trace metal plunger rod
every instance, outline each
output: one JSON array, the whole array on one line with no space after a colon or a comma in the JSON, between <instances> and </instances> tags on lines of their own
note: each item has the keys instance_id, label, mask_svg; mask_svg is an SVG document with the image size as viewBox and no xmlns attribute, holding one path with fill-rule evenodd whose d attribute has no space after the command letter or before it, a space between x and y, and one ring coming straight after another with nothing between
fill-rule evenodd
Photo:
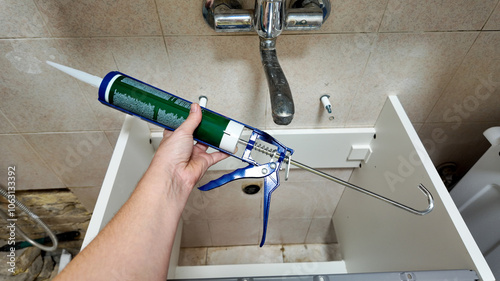
<instances>
[{"instance_id":1,"label":"metal plunger rod","mask_svg":"<svg viewBox=\"0 0 500 281\"><path fill-rule=\"evenodd\" d=\"M383 196L358 186L350 183L338 178L325 173L301 163L293 160L289 157L285 157L284 162L288 162L290 164L322 177L331 181L335 182L344 186L355 190L362 193L383 201L397 207L417 215L424 215L432 211L434 207L434 200L432 194L427 190L423 184L419 184L418 188L426 195L428 201L428 205L427 209L423 210L417 210L407 206ZM273 152L269 150L256 145L252 148L257 151L265 154L272 157L275 156ZM248 146L248 142L240 139L239 142Z\"/></svg>"},{"instance_id":2,"label":"metal plunger rod","mask_svg":"<svg viewBox=\"0 0 500 281\"><path fill-rule=\"evenodd\" d=\"M295 166L327 179L360 192L393 205L414 214L420 215L424 215L432 211L433 207L433 198L430 192L421 184L417 187L427 196L428 202L428 208L425 210L416 210L412 208L373 192L335 177L312 168L306 165L296 161L292 160L289 163Z\"/></svg>"}]
</instances>

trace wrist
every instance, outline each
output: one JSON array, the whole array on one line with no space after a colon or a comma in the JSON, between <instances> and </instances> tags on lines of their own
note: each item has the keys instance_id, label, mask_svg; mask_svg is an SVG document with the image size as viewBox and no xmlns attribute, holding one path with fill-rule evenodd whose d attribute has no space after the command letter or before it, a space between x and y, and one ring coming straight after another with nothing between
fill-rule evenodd
<instances>
[{"instance_id":1,"label":"wrist","mask_svg":"<svg viewBox=\"0 0 500 281\"><path fill-rule=\"evenodd\" d=\"M136 189L144 192L159 201L166 206L174 208L181 213L189 197L192 187L185 187L182 183L175 180L175 177L161 170L150 167L138 184Z\"/></svg>"}]
</instances>

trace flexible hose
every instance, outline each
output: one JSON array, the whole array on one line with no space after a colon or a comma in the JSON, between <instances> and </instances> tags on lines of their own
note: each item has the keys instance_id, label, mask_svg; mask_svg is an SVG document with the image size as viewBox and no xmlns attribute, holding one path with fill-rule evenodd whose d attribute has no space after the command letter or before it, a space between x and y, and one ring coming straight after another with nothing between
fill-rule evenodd
<instances>
[{"instance_id":1,"label":"flexible hose","mask_svg":"<svg viewBox=\"0 0 500 281\"><path fill-rule=\"evenodd\" d=\"M47 232L52 242L52 246L46 246L38 243L30 238L22 231L20 227L16 226L16 232L32 245L37 247L44 251L50 252L56 250L58 245L58 241L55 235L51 230L37 215L32 212L22 203L15 198L14 199L14 203L16 206L27 214ZM0 187L0 194L8 200L8 192L2 187ZM0 216L7 220L9 219L8 215L1 211L0 212Z\"/></svg>"}]
</instances>

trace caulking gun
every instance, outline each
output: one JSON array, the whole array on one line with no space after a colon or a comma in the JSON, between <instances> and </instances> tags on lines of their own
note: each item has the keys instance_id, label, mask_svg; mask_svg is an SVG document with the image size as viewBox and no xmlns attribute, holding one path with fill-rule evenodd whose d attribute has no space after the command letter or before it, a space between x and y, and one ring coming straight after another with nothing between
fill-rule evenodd
<instances>
[{"instance_id":1,"label":"caulking gun","mask_svg":"<svg viewBox=\"0 0 500 281\"><path fill-rule=\"evenodd\" d=\"M424 215L433 210L434 202L431 194L421 183L418 187L427 196L428 206L426 210L416 210L400 203L312 168L296 161L292 160L293 149L287 147L265 132L222 115L206 108L202 108L202 121L195 131L193 136L195 140L239 159L249 165L245 167L237 169L200 187L201 191L207 191L218 187L235 180L246 178L263 178L264 182L263 198L263 235L259 246L263 246L265 242L272 192L280 185L279 172L286 165L285 179L288 178L290 164L308 171L332 181L383 201L417 215ZM191 102L140 81L120 72L112 71L102 78L65 66L47 60L48 64L80 80L98 88L98 100L108 106L131 115L137 116L146 121L157 125L169 130L174 130L179 127L189 114ZM262 154L269 158L267 161L256 161L253 153L254 151ZM238 143L244 145L245 149L235 154ZM246 130L250 134L242 134Z\"/></svg>"}]
</instances>

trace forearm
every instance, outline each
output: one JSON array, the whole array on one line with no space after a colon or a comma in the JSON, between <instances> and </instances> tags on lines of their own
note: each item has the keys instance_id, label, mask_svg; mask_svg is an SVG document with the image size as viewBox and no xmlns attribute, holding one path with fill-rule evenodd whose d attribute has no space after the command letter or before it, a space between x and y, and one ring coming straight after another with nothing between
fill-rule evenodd
<instances>
[{"instance_id":1,"label":"forearm","mask_svg":"<svg viewBox=\"0 0 500 281\"><path fill-rule=\"evenodd\" d=\"M188 196L190 189L174 188L170 182L159 175L160 171L154 168L148 170L129 199L111 221L101 232L67 267L58 277L70 280L166 280L166 278L172 245L175 237L176 228ZM157 180L162 178L165 182Z\"/></svg>"},{"instance_id":2,"label":"forearm","mask_svg":"<svg viewBox=\"0 0 500 281\"><path fill-rule=\"evenodd\" d=\"M91 243L79 254L75 258L55 280L166 280L170 255L178 223L189 194L196 183L210 166L229 156L223 152L205 153L208 147L199 143L193 146L193 133L202 120L201 108L196 104L192 104L190 114L184 123L173 133L165 131L164 136L148 169L131 196L115 216Z\"/></svg>"}]
</instances>

